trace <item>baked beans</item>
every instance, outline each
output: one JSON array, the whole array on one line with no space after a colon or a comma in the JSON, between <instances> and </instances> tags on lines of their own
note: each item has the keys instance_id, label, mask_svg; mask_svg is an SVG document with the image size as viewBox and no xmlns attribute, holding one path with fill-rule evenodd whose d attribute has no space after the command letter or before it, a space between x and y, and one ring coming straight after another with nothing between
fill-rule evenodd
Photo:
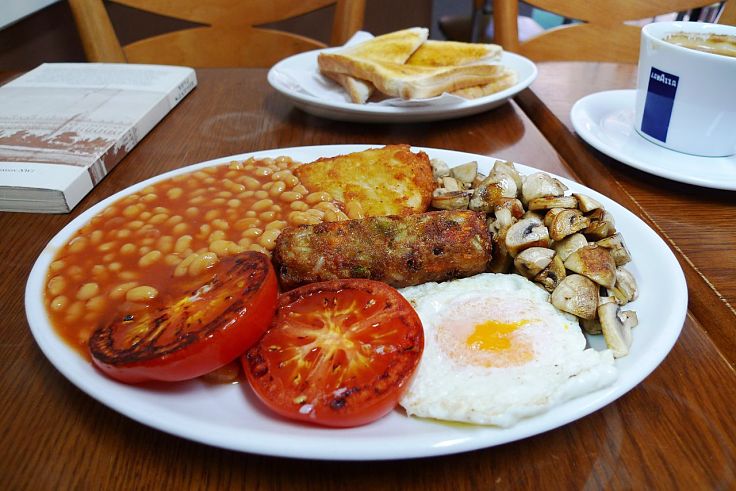
<instances>
[{"instance_id":1,"label":"baked beans","mask_svg":"<svg viewBox=\"0 0 736 491\"><path fill-rule=\"evenodd\" d=\"M47 273L45 302L51 322L64 338L86 356L87 337L99 326L118 316L155 306L183 294L222 257L250 250L270 254L281 231L288 226L332 220L343 220L362 213L353 205L346 207L324 192L310 192L291 171L299 164L286 157L274 159L253 159L210 167L155 183L110 205L81 228L58 252Z\"/></svg>"}]
</instances>

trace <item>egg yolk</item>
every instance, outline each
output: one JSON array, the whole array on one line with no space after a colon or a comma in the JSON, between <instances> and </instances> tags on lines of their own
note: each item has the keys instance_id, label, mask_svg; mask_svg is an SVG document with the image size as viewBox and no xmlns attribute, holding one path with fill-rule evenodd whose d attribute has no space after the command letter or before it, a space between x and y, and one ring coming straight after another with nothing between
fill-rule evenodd
<instances>
[{"instance_id":1,"label":"egg yolk","mask_svg":"<svg viewBox=\"0 0 736 491\"><path fill-rule=\"evenodd\" d=\"M437 329L436 333L438 344L446 355L460 365L472 365L486 367L507 367L527 364L534 359L534 350L530 337L533 328L538 322L534 306L529 300L517 299L513 302L492 298L483 299L467 299L447 306L446 310L437 319Z\"/></svg>"},{"instance_id":2,"label":"egg yolk","mask_svg":"<svg viewBox=\"0 0 736 491\"><path fill-rule=\"evenodd\" d=\"M467 339L467 344L471 349L490 350L505 350L510 348L512 342L511 335L520 327L528 323L528 320L522 320L514 322L503 322L496 320L489 320L475 325L473 333Z\"/></svg>"}]
</instances>

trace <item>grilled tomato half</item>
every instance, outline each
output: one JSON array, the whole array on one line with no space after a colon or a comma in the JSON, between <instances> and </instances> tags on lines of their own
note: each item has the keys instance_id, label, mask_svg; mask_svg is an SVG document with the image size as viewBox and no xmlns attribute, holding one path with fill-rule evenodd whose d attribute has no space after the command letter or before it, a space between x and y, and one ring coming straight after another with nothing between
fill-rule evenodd
<instances>
[{"instance_id":1,"label":"grilled tomato half","mask_svg":"<svg viewBox=\"0 0 736 491\"><path fill-rule=\"evenodd\" d=\"M272 327L242 358L244 369L250 385L264 404L281 416L326 426L343 427L362 425L384 416L396 406L419 362L424 346L423 330L420 319L410 304L397 290L381 282L358 279L346 279L309 284L280 295Z\"/></svg>"},{"instance_id":2,"label":"grilled tomato half","mask_svg":"<svg viewBox=\"0 0 736 491\"><path fill-rule=\"evenodd\" d=\"M191 379L208 373L236 359L257 341L270 325L275 310L278 291L277 281L269 257L257 252L248 252L223 258L218 263L204 272L195 283L181 289L183 293L176 295L167 295L162 304L139 312L122 315L111 323L96 330L89 339L89 348L94 364L112 378L129 383L143 382L148 380L177 381Z\"/></svg>"}]
</instances>

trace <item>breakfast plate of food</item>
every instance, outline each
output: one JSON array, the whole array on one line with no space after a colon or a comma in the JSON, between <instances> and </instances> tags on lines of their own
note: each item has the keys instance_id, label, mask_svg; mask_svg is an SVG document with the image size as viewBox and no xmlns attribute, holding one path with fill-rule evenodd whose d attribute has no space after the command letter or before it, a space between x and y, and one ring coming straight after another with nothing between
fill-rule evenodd
<instances>
[{"instance_id":1,"label":"breakfast plate of food","mask_svg":"<svg viewBox=\"0 0 736 491\"><path fill-rule=\"evenodd\" d=\"M497 107L531 84L538 73L533 62L519 55L503 51L499 45L427 40L426 28L412 28L375 37L357 37L343 47L312 51L295 55L280 61L269 70L268 79L271 86L301 109L311 114L332 119L361 122L422 122L455 118L479 113Z\"/></svg>"},{"instance_id":2,"label":"breakfast plate of food","mask_svg":"<svg viewBox=\"0 0 736 491\"><path fill-rule=\"evenodd\" d=\"M25 302L30 329L44 354L71 383L110 408L150 427L205 444L264 455L327 460L383 460L444 455L494 446L550 431L596 411L634 388L662 362L679 336L686 313L687 291L683 273L671 251L657 234L629 210L581 184L523 165L476 154L404 145L333 145L276 149L226 157L184 167L138 183L94 205L63 228L39 255L27 282Z\"/></svg>"}]
</instances>

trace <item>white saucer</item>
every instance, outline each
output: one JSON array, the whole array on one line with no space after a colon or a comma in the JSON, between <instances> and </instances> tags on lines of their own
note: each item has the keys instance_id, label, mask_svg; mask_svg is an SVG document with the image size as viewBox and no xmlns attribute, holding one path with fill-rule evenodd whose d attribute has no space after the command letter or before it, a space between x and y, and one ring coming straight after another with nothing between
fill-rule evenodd
<instances>
[{"instance_id":1,"label":"white saucer","mask_svg":"<svg viewBox=\"0 0 736 491\"><path fill-rule=\"evenodd\" d=\"M650 142L639 135L635 130L633 125L636 90L615 90L596 93L586 96L575 103L571 111L571 120L578 135L589 144L603 153L623 163L651 174L684 183L725 190L736 190L736 156L722 157L699 157L670 150Z\"/></svg>"}]
</instances>

